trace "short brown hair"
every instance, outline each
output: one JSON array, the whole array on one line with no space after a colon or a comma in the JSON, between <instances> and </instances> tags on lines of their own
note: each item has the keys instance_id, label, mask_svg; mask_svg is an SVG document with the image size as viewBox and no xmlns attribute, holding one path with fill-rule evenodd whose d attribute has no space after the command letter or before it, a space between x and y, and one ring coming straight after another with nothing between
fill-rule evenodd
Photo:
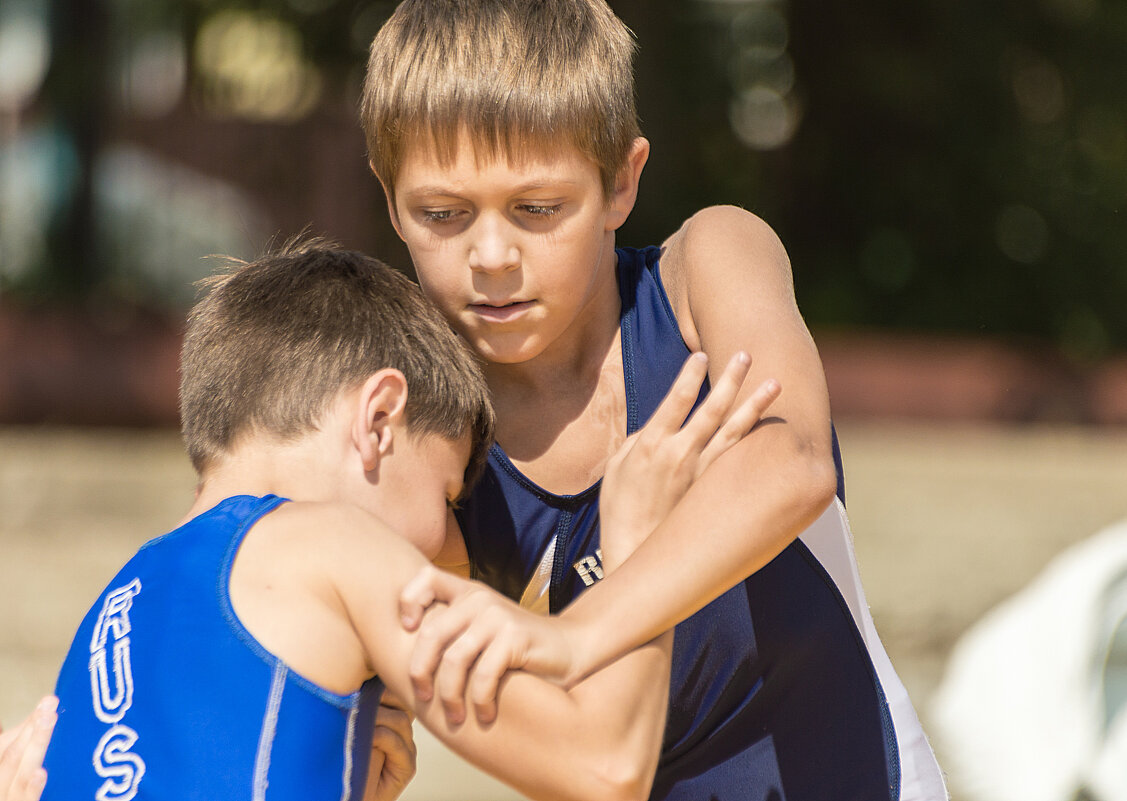
<instances>
[{"instance_id":1,"label":"short brown hair","mask_svg":"<svg viewBox=\"0 0 1127 801\"><path fill-rule=\"evenodd\" d=\"M398 368L405 376L408 389L406 416L410 432L458 439L469 433L473 444L467 485L482 464L493 433L494 417L488 390L475 356L409 279L376 259L317 240L293 241L276 252L249 263L232 262L232 269L202 282L210 291L190 312L182 349L180 399L183 438L194 467L201 472L245 433L262 430L286 441L312 430L338 393L386 367Z\"/></svg>"},{"instance_id":2,"label":"short brown hair","mask_svg":"<svg viewBox=\"0 0 1127 801\"><path fill-rule=\"evenodd\" d=\"M556 148L569 141L599 167L605 195L609 196L634 139L640 135L634 96L633 61L636 45L632 34L602 0L404 0L377 34L371 46L360 111L372 167L391 194L408 145L430 146L437 157L446 163L453 158L460 132L466 131L480 153L518 157L524 148Z\"/></svg>"}]
</instances>

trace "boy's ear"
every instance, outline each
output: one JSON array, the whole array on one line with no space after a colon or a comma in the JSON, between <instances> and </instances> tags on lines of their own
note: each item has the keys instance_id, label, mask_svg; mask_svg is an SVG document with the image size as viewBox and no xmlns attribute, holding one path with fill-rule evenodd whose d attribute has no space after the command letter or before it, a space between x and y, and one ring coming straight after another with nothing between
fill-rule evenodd
<instances>
[{"instance_id":1,"label":"boy's ear","mask_svg":"<svg viewBox=\"0 0 1127 801\"><path fill-rule=\"evenodd\" d=\"M641 173L649 157L650 143L643 137L636 137L632 143L623 166L618 173L609 204L609 212L606 230L617 230L624 223L631 212L636 201Z\"/></svg>"},{"instance_id":2,"label":"boy's ear","mask_svg":"<svg viewBox=\"0 0 1127 801\"><path fill-rule=\"evenodd\" d=\"M351 433L354 445L361 458L365 472L371 472L377 468L381 459L393 448L393 431L401 429L404 421L408 389L406 379L400 371L393 368L385 368L370 376L362 385L355 406Z\"/></svg>"},{"instance_id":3,"label":"boy's ear","mask_svg":"<svg viewBox=\"0 0 1127 801\"><path fill-rule=\"evenodd\" d=\"M379 175L375 169L374 163L370 161L369 166L373 173L377 178L383 190L388 207L389 217L394 229L401 240L403 240L403 235L398 214L393 200L393 196L384 180Z\"/></svg>"}]
</instances>

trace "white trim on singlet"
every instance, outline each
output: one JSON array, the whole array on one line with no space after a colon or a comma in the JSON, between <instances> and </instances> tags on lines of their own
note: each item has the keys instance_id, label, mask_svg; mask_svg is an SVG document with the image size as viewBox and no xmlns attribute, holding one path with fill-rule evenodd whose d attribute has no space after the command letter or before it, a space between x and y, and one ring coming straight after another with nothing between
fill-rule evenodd
<instances>
[{"instance_id":1,"label":"white trim on singlet","mask_svg":"<svg viewBox=\"0 0 1127 801\"><path fill-rule=\"evenodd\" d=\"M268 697L268 702L261 730L255 765L252 788L254 801L265 801L270 763L270 759L277 728L277 722L288 671L285 665L280 661L275 663Z\"/></svg>"},{"instance_id":2,"label":"white trim on singlet","mask_svg":"<svg viewBox=\"0 0 1127 801\"><path fill-rule=\"evenodd\" d=\"M892 665L876 630L862 587L853 544L853 539L845 507L836 497L819 518L799 537L827 572L847 604L868 650L889 707L897 739L901 765L901 801L945 801L948 797L941 771L906 690Z\"/></svg>"},{"instance_id":3,"label":"white trim on singlet","mask_svg":"<svg viewBox=\"0 0 1127 801\"><path fill-rule=\"evenodd\" d=\"M550 613L550 587L555 557L557 538L554 534L545 549L536 570L530 578L520 600L520 606L535 613L546 615Z\"/></svg>"},{"instance_id":4,"label":"white trim on singlet","mask_svg":"<svg viewBox=\"0 0 1127 801\"><path fill-rule=\"evenodd\" d=\"M353 752L356 734L356 725L359 708L358 700L350 709L348 717L344 747L344 768L342 780L342 792L341 801L350 801L352 789L353 757Z\"/></svg>"}]
</instances>

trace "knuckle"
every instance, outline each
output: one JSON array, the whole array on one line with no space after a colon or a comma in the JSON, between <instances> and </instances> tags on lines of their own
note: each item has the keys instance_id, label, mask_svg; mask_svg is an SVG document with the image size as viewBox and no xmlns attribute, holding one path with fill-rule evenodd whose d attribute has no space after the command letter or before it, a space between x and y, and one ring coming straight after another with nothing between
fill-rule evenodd
<instances>
[{"instance_id":1,"label":"knuckle","mask_svg":"<svg viewBox=\"0 0 1127 801\"><path fill-rule=\"evenodd\" d=\"M504 616L502 610L496 606L491 605L483 608L477 622L493 626L503 625L504 621Z\"/></svg>"},{"instance_id":2,"label":"knuckle","mask_svg":"<svg viewBox=\"0 0 1127 801\"><path fill-rule=\"evenodd\" d=\"M442 696L442 704L446 712L450 716L456 716L464 711L464 705L460 693L458 695Z\"/></svg>"},{"instance_id":3,"label":"knuckle","mask_svg":"<svg viewBox=\"0 0 1127 801\"><path fill-rule=\"evenodd\" d=\"M444 656L443 661L446 667L453 669L460 672L464 672L471 661L473 653L468 645L459 642L449 648Z\"/></svg>"}]
</instances>

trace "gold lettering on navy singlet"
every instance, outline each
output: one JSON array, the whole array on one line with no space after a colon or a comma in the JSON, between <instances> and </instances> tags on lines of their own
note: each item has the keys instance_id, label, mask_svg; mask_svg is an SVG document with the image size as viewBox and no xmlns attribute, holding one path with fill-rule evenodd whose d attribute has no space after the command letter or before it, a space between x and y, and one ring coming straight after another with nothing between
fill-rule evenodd
<instances>
[{"instance_id":1,"label":"gold lettering on navy singlet","mask_svg":"<svg viewBox=\"0 0 1127 801\"><path fill-rule=\"evenodd\" d=\"M573 566L586 587L590 587L597 581L604 578L604 571L602 565L602 554L601 548L596 550L594 556L584 556L574 563Z\"/></svg>"}]
</instances>

